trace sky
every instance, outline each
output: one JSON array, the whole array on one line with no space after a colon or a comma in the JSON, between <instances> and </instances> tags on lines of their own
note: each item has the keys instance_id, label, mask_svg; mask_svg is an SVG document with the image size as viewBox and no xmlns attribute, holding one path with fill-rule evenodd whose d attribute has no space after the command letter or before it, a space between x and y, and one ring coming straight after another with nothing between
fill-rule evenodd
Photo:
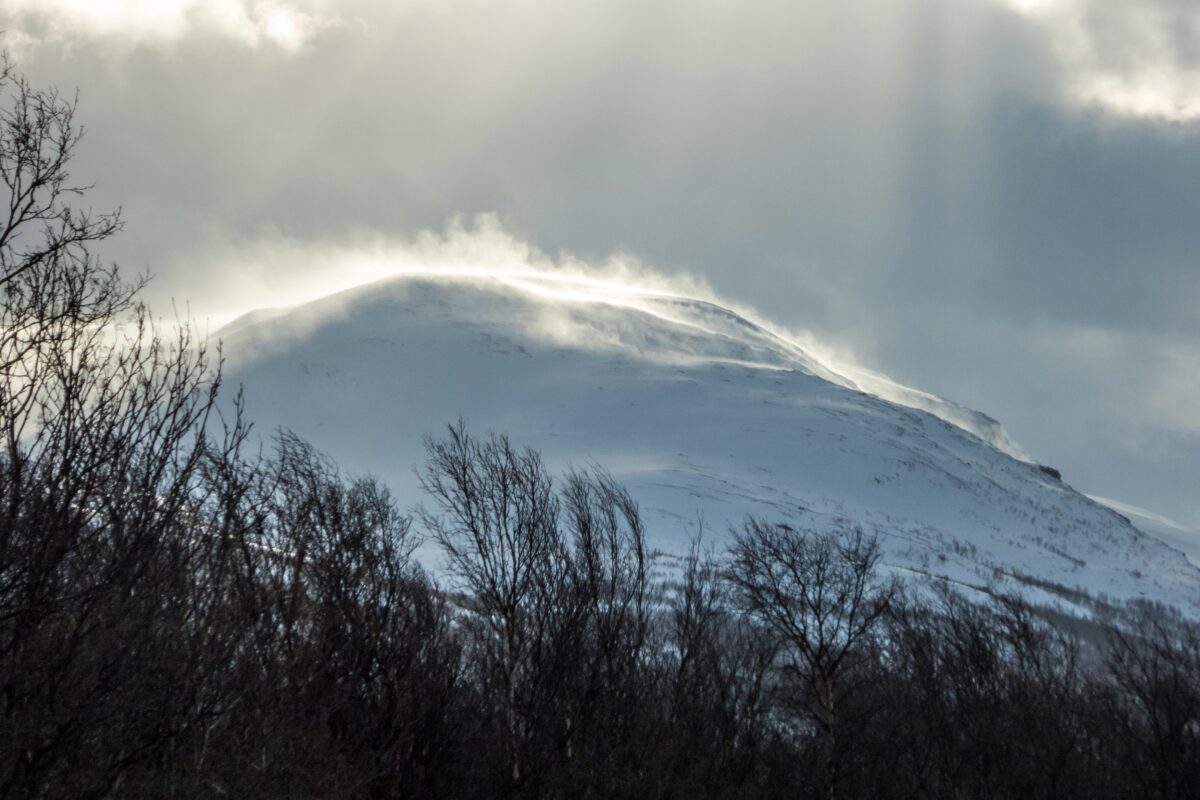
<instances>
[{"instance_id":1,"label":"sky","mask_svg":"<svg viewBox=\"0 0 1200 800\"><path fill-rule=\"evenodd\" d=\"M551 260L627 264L686 279L896 379L991 414L1026 451L1081 490L1145 507L1200 529L1200 10L1192 0L751 0L578 0L0 0L0 42L34 83L79 92L79 118L88 128L72 168L96 210L121 206L127 229L101 253L129 272L150 272L152 307L218 323L252 308L290 303L362 281L386 254L415 255L478 240L481 259L497 237Z\"/></svg>"}]
</instances>

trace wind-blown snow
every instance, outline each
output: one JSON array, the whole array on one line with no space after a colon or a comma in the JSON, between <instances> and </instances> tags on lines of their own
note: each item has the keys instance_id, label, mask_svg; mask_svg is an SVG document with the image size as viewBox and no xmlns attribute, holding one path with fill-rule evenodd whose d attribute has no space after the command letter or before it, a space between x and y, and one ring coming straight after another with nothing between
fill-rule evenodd
<instances>
[{"instance_id":1,"label":"wind-blown snow","mask_svg":"<svg viewBox=\"0 0 1200 800\"><path fill-rule=\"evenodd\" d=\"M597 461L628 486L643 507L654 546L680 552L701 520L718 536L750 512L804 526L846 521L880 533L892 568L944 577L978 587L1024 590L1065 601L1076 588L1122 600L1145 598L1200 611L1200 571L1179 552L1140 532L1124 517L1089 499L1027 462L994 419L863 370L826 363L781 333L712 302L555 274L508 273L500 275L407 275L364 286L286 311L244 317L224 332L229 378L245 384L250 415L261 424L290 426L353 470L372 472L386 480L405 503L419 500L414 470L423 458L421 439L462 415L474 431L493 429L540 450L553 467Z\"/></svg>"},{"instance_id":2,"label":"wind-blown snow","mask_svg":"<svg viewBox=\"0 0 1200 800\"><path fill-rule=\"evenodd\" d=\"M1200 532L1159 514L1140 507L1108 498L1094 495L1088 495L1091 499L1120 513L1130 519L1138 528L1184 553L1191 563L1200 567Z\"/></svg>"}]
</instances>

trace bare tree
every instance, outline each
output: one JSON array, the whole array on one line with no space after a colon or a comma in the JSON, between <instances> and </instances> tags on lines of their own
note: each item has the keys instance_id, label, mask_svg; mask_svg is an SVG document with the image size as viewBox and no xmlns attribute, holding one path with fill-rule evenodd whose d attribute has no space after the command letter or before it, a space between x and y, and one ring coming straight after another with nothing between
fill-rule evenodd
<instances>
[{"instance_id":1,"label":"bare tree","mask_svg":"<svg viewBox=\"0 0 1200 800\"><path fill-rule=\"evenodd\" d=\"M860 530L839 530L834 533L804 533L791 527L749 518L741 531L735 533L726 575L741 608L773 631L786 649L785 673L801 688L803 701L817 726L821 741L821 766L824 795L833 798L839 777L838 770L840 712L845 699L856 687L851 677L857 652L866 644L896 591L894 584L881 578L876 570L882 555L876 539L865 537Z\"/></svg>"},{"instance_id":2,"label":"bare tree","mask_svg":"<svg viewBox=\"0 0 1200 800\"><path fill-rule=\"evenodd\" d=\"M114 235L122 227L119 212L97 214L73 205L90 187L74 182L67 168L85 131L75 122L76 100L63 97L56 89L34 89L4 55L0 59L0 92L6 104L0 110L0 178L8 192L8 201L0 216L0 334L0 363L9 379L37 382L37 368L53 368L45 359L29 358L38 347L80 334L81 327L109 321L117 314L130 309L141 282L128 283L118 276L115 268L102 266L90 246Z\"/></svg>"},{"instance_id":3,"label":"bare tree","mask_svg":"<svg viewBox=\"0 0 1200 800\"><path fill-rule=\"evenodd\" d=\"M371 478L344 478L332 462L293 434L280 432L272 458L251 465L252 482L233 518L250 522L244 587L227 608L233 624L250 629L249 649L238 655L237 709L214 723L205 736L211 743L196 769L221 793L238 796L324 796L355 797L417 795L438 780L433 772L447 746L446 716L460 677L458 648L444 603L411 557L415 543L409 518L400 513L388 491Z\"/></svg>"},{"instance_id":4,"label":"bare tree","mask_svg":"<svg viewBox=\"0 0 1200 800\"><path fill-rule=\"evenodd\" d=\"M714 553L702 551L697 537L684 557L678 583L669 593L662 682L664 696L666 737L658 746L664 762L661 769L664 795L674 790L697 796L737 796L760 781L771 731L769 678L778 650L775 639L761 624L740 614L733 605Z\"/></svg>"},{"instance_id":5,"label":"bare tree","mask_svg":"<svg viewBox=\"0 0 1200 800\"><path fill-rule=\"evenodd\" d=\"M559 613L570 622L565 631L551 621L550 626L565 633L558 638L556 718L560 719L564 793L585 796L619 796L628 775L634 774L650 743L645 735L643 706L648 702L644 677L650 642L652 608L655 598L648 577L648 560L643 523L635 500L604 469L595 467L588 470L571 470L566 474L560 496L571 559L570 578Z\"/></svg>"},{"instance_id":6,"label":"bare tree","mask_svg":"<svg viewBox=\"0 0 1200 800\"><path fill-rule=\"evenodd\" d=\"M94 214L71 205L88 188L72 181L67 167L83 132L74 120L75 103L52 90L35 90L6 60L0 68L0 89L6 104L0 115L0 178L8 192L7 212L0 219L0 724L0 794L7 796L98 796L118 790L131 768L149 758L203 706L190 691L203 668L188 656L194 630L171 635L171 621L191 619L209 599L200 582L217 541L205 534L198 512L205 504L204 466L212 455L236 449L246 430L235 421L217 443L209 433L220 383L219 368L184 325L171 336L161 336L135 298L141 282L124 282L113 267L103 266L90 248L120 229L119 214Z\"/></svg>"},{"instance_id":7,"label":"bare tree","mask_svg":"<svg viewBox=\"0 0 1200 800\"><path fill-rule=\"evenodd\" d=\"M443 440L426 439L427 464L418 477L435 507L418 511L423 524L446 553L449 571L468 595L482 630L476 640L484 669L498 679L507 752L507 771L512 787L518 787L531 777L524 761L537 734L533 711L544 699L537 667L546 654L545 640L557 633L548 623L556 622L559 630L571 630L570 612L562 602L571 564L559 527L560 508L550 477L536 451L515 449L506 436L471 437L460 419Z\"/></svg>"},{"instance_id":8,"label":"bare tree","mask_svg":"<svg viewBox=\"0 0 1200 800\"><path fill-rule=\"evenodd\" d=\"M1200 629L1152 609L1143 609L1133 616L1133 630L1110 629L1104 672L1108 683L1117 690L1108 694L1110 714L1121 734L1118 739L1122 767L1140 796L1160 798L1194 796L1200 791L1200 673Z\"/></svg>"}]
</instances>

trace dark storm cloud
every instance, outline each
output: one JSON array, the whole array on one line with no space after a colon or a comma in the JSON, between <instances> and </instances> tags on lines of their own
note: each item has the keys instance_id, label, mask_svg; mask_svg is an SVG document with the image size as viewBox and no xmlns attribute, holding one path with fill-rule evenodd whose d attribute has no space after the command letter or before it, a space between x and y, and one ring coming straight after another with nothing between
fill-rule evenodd
<instances>
[{"instance_id":1,"label":"dark storm cloud","mask_svg":"<svg viewBox=\"0 0 1200 800\"><path fill-rule=\"evenodd\" d=\"M623 249L664 270L693 270L724 295L759 308L769 317L853 348L865 361L900 379L995 414L1031 454L1060 466L1084 490L1145 505L1199 525L1200 268L1199 125L1163 119L1087 94L1097 75L1129 78L1118 89L1139 86L1135 72L1168 21L1197 24L1185 5L1157 0L1132 17L1095 2L1051 2L1019 14L998 0L897 3L714 3L356 2L290 5L337 18L296 47L253 46L211 28L155 46L93 40L29 47L22 60L34 79L79 87L89 135L76 172L100 183L92 202L125 207L129 230L107 253L129 268L156 272L155 301L188 300L199 315L272 302L260 294L230 297L231 271L257 269L227 254L275 240L344 244L441 227L452 215L496 212L508 230L547 250L598 258ZM1176 78L1196 65L1196 40L1175 26L1164 62ZM281 285L296 275L274 261L258 267L257 286ZM1121 20L1138 22L1138 36L1121 38Z\"/></svg>"}]
</instances>

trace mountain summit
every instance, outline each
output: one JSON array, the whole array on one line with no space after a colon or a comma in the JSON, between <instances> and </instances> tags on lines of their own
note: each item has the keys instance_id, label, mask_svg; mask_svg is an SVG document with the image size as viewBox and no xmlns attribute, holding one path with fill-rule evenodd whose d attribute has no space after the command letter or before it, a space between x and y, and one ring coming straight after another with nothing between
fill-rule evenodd
<instances>
[{"instance_id":1,"label":"mountain summit","mask_svg":"<svg viewBox=\"0 0 1200 800\"><path fill-rule=\"evenodd\" d=\"M993 418L860 369L833 365L782 334L712 302L561 274L403 275L289 309L250 313L222 330L230 380L244 384L251 418L299 432L353 471L368 471L386 480L404 503L420 500L414 469L423 459L422 435L436 434L461 415L473 430L493 429L541 451L551 467L596 462L606 467L640 501L652 545L668 554L684 551L701 521L715 539L749 513L807 528L850 523L878 534L894 571L944 578L982 591L1018 591L1036 601L1087 608L1093 599L1158 601L1200 613L1200 570L1179 552L1136 528L1127 518L1072 489L1048 469L1029 462Z\"/></svg>"}]
</instances>

